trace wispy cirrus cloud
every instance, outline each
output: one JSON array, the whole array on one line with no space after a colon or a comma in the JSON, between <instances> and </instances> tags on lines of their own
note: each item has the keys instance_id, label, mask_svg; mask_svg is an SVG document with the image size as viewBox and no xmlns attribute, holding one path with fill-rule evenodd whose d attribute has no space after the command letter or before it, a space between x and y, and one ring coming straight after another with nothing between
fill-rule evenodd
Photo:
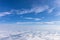
<instances>
[{"instance_id":1,"label":"wispy cirrus cloud","mask_svg":"<svg viewBox=\"0 0 60 40\"><path fill-rule=\"evenodd\" d=\"M33 7L30 9L26 9L20 10L16 10L17 14L22 14L33 13L40 13L45 11L50 7L46 5L43 6L37 6Z\"/></svg>"},{"instance_id":2,"label":"wispy cirrus cloud","mask_svg":"<svg viewBox=\"0 0 60 40\"><path fill-rule=\"evenodd\" d=\"M55 11L56 10L55 12L55 16L60 16L60 0L54 0L54 2L52 3L55 3L51 5L53 5L56 7Z\"/></svg>"},{"instance_id":3,"label":"wispy cirrus cloud","mask_svg":"<svg viewBox=\"0 0 60 40\"><path fill-rule=\"evenodd\" d=\"M49 9L49 6L47 5L43 5L45 6L35 6L29 9L25 9L15 10L11 10L8 12L0 12L0 16L2 17L3 16L9 15L13 13L15 13L19 15L20 14L24 14L35 13L36 14L46 11L49 13L53 12L54 8Z\"/></svg>"},{"instance_id":4,"label":"wispy cirrus cloud","mask_svg":"<svg viewBox=\"0 0 60 40\"><path fill-rule=\"evenodd\" d=\"M48 9L49 9L49 6L47 5L43 5L45 6L40 6L32 8L33 12L38 13L43 12Z\"/></svg>"},{"instance_id":5,"label":"wispy cirrus cloud","mask_svg":"<svg viewBox=\"0 0 60 40\"><path fill-rule=\"evenodd\" d=\"M29 8L31 9L26 9L14 10L10 12L16 12L19 16L19 14L23 15L21 14L27 14L32 13L37 14L42 12L47 11L47 13L51 13L54 12L55 7L50 8L48 5L42 5L44 6L39 5L41 6L36 6Z\"/></svg>"},{"instance_id":6,"label":"wispy cirrus cloud","mask_svg":"<svg viewBox=\"0 0 60 40\"><path fill-rule=\"evenodd\" d=\"M54 12L55 7L48 9L48 13L50 13Z\"/></svg>"},{"instance_id":7,"label":"wispy cirrus cloud","mask_svg":"<svg viewBox=\"0 0 60 40\"><path fill-rule=\"evenodd\" d=\"M33 20L37 21L42 20L41 18L37 18L27 17L24 19Z\"/></svg>"},{"instance_id":8,"label":"wispy cirrus cloud","mask_svg":"<svg viewBox=\"0 0 60 40\"><path fill-rule=\"evenodd\" d=\"M46 5L46 4L42 6L43 5L38 5L34 6L29 9L22 9L16 10L12 10L9 12L1 12L0 15L1 17L4 16L11 14L15 12L19 15L19 14L23 14L34 13L36 14L39 13L46 11L48 12L46 13L50 13L54 12L55 7L58 6L60 9L59 5L60 7L60 0L55 0L52 2L54 3L50 5L56 5L52 8L49 7L51 6ZM38 2L37 1L37 3L38 3ZM34 4L33 3L33 5L34 5ZM58 14L59 14L59 13L58 12Z\"/></svg>"},{"instance_id":9,"label":"wispy cirrus cloud","mask_svg":"<svg viewBox=\"0 0 60 40\"><path fill-rule=\"evenodd\" d=\"M12 14L9 12L0 12L0 17L8 15Z\"/></svg>"}]
</instances>

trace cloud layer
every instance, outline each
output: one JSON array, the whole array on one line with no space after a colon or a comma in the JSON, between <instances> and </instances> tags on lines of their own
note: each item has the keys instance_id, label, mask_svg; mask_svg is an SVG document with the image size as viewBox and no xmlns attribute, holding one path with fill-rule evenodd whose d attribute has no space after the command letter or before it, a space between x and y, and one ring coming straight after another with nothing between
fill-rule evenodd
<instances>
[{"instance_id":1,"label":"cloud layer","mask_svg":"<svg viewBox=\"0 0 60 40\"><path fill-rule=\"evenodd\" d=\"M1 39L0 37L0 40L60 40L60 33L55 31L37 31L33 32L25 32L12 34L12 33L8 35L10 36L5 36L4 38L4 35Z\"/></svg>"},{"instance_id":2,"label":"cloud layer","mask_svg":"<svg viewBox=\"0 0 60 40\"><path fill-rule=\"evenodd\" d=\"M38 25L36 24L41 25L41 24L44 25L60 25L60 21L52 21L48 22L16 22L16 24L23 24L21 25L26 24L33 24L36 25L34 24ZM30 17L29 19L31 19ZM36 20L38 20L37 18Z\"/></svg>"}]
</instances>

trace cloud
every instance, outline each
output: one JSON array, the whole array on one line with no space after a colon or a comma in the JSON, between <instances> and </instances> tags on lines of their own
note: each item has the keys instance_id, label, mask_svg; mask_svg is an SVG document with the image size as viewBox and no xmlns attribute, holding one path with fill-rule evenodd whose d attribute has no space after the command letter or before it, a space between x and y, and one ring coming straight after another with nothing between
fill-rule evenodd
<instances>
[{"instance_id":1,"label":"cloud","mask_svg":"<svg viewBox=\"0 0 60 40\"><path fill-rule=\"evenodd\" d=\"M15 10L11 10L8 12L0 12L0 16L2 17L3 16L9 15L13 13L15 13L19 15L20 14L26 14L33 13L37 14L43 12L47 10L49 14L50 13L55 9L53 8L49 9L49 6L47 5L43 5L45 6L36 6L32 7L29 9L25 9Z\"/></svg>"},{"instance_id":2,"label":"cloud","mask_svg":"<svg viewBox=\"0 0 60 40\"><path fill-rule=\"evenodd\" d=\"M25 19L33 20L37 21L42 20L41 18L37 18L27 17Z\"/></svg>"},{"instance_id":3,"label":"cloud","mask_svg":"<svg viewBox=\"0 0 60 40\"><path fill-rule=\"evenodd\" d=\"M60 0L54 0L54 4L56 7L60 7Z\"/></svg>"},{"instance_id":4,"label":"cloud","mask_svg":"<svg viewBox=\"0 0 60 40\"><path fill-rule=\"evenodd\" d=\"M39 13L43 12L49 8L49 6L46 5L44 6L33 7L32 9L34 11L32 12Z\"/></svg>"},{"instance_id":5,"label":"cloud","mask_svg":"<svg viewBox=\"0 0 60 40\"><path fill-rule=\"evenodd\" d=\"M1 38L9 36L9 32L7 31L6 31L2 30L4 31L0 30L0 38Z\"/></svg>"},{"instance_id":6,"label":"cloud","mask_svg":"<svg viewBox=\"0 0 60 40\"><path fill-rule=\"evenodd\" d=\"M47 11L47 13L51 13L55 11L53 10L57 7L52 7L51 9L48 5L44 5L42 6L41 4L40 6L36 6L32 7L29 9L25 9L15 10L11 10L12 13L16 12L18 15L21 14L26 14L33 13L37 14L42 12Z\"/></svg>"},{"instance_id":7,"label":"cloud","mask_svg":"<svg viewBox=\"0 0 60 40\"><path fill-rule=\"evenodd\" d=\"M24 33L18 34L9 35L11 34L8 35L10 36L1 38L0 39L9 40L60 40L60 33L59 33L55 31L38 31L32 32L28 31L30 32L25 31Z\"/></svg>"},{"instance_id":8,"label":"cloud","mask_svg":"<svg viewBox=\"0 0 60 40\"><path fill-rule=\"evenodd\" d=\"M24 10L18 10L20 11L16 13L18 14L22 14L31 13L32 11L33 10L22 9Z\"/></svg>"},{"instance_id":9,"label":"cloud","mask_svg":"<svg viewBox=\"0 0 60 40\"><path fill-rule=\"evenodd\" d=\"M34 24L36 22L16 22L16 24Z\"/></svg>"},{"instance_id":10,"label":"cloud","mask_svg":"<svg viewBox=\"0 0 60 40\"><path fill-rule=\"evenodd\" d=\"M16 22L16 24L26 24L24 25L28 24L39 25L60 25L60 21L51 21L49 22Z\"/></svg>"},{"instance_id":11,"label":"cloud","mask_svg":"<svg viewBox=\"0 0 60 40\"><path fill-rule=\"evenodd\" d=\"M56 24L53 22L43 22L43 24Z\"/></svg>"},{"instance_id":12,"label":"cloud","mask_svg":"<svg viewBox=\"0 0 60 40\"><path fill-rule=\"evenodd\" d=\"M30 9L26 9L18 10L14 10L18 13L16 14L22 14L33 13L39 13L43 12L49 8L47 5L43 5L45 6L35 6ZM12 10L12 12L13 12L13 11Z\"/></svg>"},{"instance_id":13,"label":"cloud","mask_svg":"<svg viewBox=\"0 0 60 40\"><path fill-rule=\"evenodd\" d=\"M33 4L31 4L36 6L34 6L29 9L18 10L20 11L16 13L18 14L22 14L33 13L39 13L43 12L47 10L48 13L52 13L56 7L60 8L60 0L53 0L53 3L52 1L53 4L48 4L53 6L53 8L49 8L51 7L47 5L46 4L42 6L41 3L39 6L37 2L37 5ZM38 0L38 1L39 1L40 0ZM44 2L44 1L43 0L43 2ZM50 3L51 3L51 2L50 1Z\"/></svg>"},{"instance_id":14,"label":"cloud","mask_svg":"<svg viewBox=\"0 0 60 40\"><path fill-rule=\"evenodd\" d=\"M24 18L27 19L33 19L35 18L29 17Z\"/></svg>"},{"instance_id":15,"label":"cloud","mask_svg":"<svg viewBox=\"0 0 60 40\"><path fill-rule=\"evenodd\" d=\"M0 16L4 16L8 15L12 13L16 13L15 12L19 15L20 14L26 14L31 13L35 13L35 14L43 12L47 10L48 13L52 13L56 6L60 7L60 0L55 0L52 2L54 3L50 5L56 5L52 8L49 7L51 6L46 5L46 4L42 6L43 5L38 5L34 6L29 9L24 9L16 10L12 10L9 12L2 12L1 11ZM44 2L44 1L43 0L43 2ZM33 5L34 5L34 4L33 3Z\"/></svg>"},{"instance_id":16,"label":"cloud","mask_svg":"<svg viewBox=\"0 0 60 40\"><path fill-rule=\"evenodd\" d=\"M60 0L54 0L53 4L51 5L54 5L56 11L54 12L55 14L55 16L60 16Z\"/></svg>"},{"instance_id":17,"label":"cloud","mask_svg":"<svg viewBox=\"0 0 60 40\"><path fill-rule=\"evenodd\" d=\"M12 14L9 12L0 12L0 17L8 15Z\"/></svg>"},{"instance_id":18,"label":"cloud","mask_svg":"<svg viewBox=\"0 0 60 40\"><path fill-rule=\"evenodd\" d=\"M33 19L37 21L38 21L43 19L37 18Z\"/></svg>"},{"instance_id":19,"label":"cloud","mask_svg":"<svg viewBox=\"0 0 60 40\"><path fill-rule=\"evenodd\" d=\"M52 9L48 9L48 13L50 13L54 12L54 9L56 8L50 8Z\"/></svg>"}]
</instances>

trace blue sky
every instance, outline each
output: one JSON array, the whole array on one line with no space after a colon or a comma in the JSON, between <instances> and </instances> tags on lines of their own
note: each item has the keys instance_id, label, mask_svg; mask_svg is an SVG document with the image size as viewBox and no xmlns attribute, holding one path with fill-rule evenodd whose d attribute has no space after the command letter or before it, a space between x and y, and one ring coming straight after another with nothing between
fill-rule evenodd
<instances>
[{"instance_id":1,"label":"blue sky","mask_svg":"<svg viewBox=\"0 0 60 40\"><path fill-rule=\"evenodd\" d=\"M0 28L1 30L10 30L13 31L13 30L20 30L20 29L23 30L25 28L25 29L29 29L30 30L30 29L35 29L37 27L38 28L40 27L41 30L41 28L44 29L44 26L45 26L45 28L52 28L53 27L54 30L54 27L57 27L58 26L57 30L59 28L60 25L60 0L0 0ZM33 27L33 26L36 26L36 27ZM46 27L47 24L47 27ZM28 27L28 26L30 26ZM37 26L38 26L38 27ZM50 27L51 26L51 27ZM31 27L31 28L30 27ZM29 29L30 28L30 29Z\"/></svg>"}]
</instances>

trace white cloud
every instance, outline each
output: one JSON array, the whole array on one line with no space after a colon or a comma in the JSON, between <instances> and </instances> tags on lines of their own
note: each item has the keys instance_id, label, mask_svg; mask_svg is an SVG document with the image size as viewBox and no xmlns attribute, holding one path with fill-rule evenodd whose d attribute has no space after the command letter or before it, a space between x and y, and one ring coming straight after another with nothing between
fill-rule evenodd
<instances>
[{"instance_id":1,"label":"white cloud","mask_svg":"<svg viewBox=\"0 0 60 40\"><path fill-rule=\"evenodd\" d=\"M0 12L0 17L8 15L12 14L9 12Z\"/></svg>"},{"instance_id":2,"label":"white cloud","mask_svg":"<svg viewBox=\"0 0 60 40\"><path fill-rule=\"evenodd\" d=\"M20 9L19 13L17 11L17 14L21 14L31 13L33 11L27 10L23 10L25 9L21 10Z\"/></svg>"},{"instance_id":3,"label":"white cloud","mask_svg":"<svg viewBox=\"0 0 60 40\"><path fill-rule=\"evenodd\" d=\"M33 20L37 21L42 20L41 18L37 18L27 17L25 19Z\"/></svg>"},{"instance_id":4,"label":"white cloud","mask_svg":"<svg viewBox=\"0 0 60 40\"><path fill-rule=\"evenodd\" d=\"M48 22L42 22L42 24L46 24L53 25L59 25L60 23L60 21L52 21Z\"/></svg>"},{"instance_id":5,"label":"white cloud","mask_svg":"<svg viewBox=\"0 0 60 40\"><path fill-rule=\"evenodd\" d=\"M0 38L1 38L9 36L9 32L7 31L6 31L2 30L4 31L0 30Z\"/></svg>"},{"instance_id":6,"label":"white cloud","mask_svg":"<svg viewBox=\"0 0 60 40\"><path fill-rule=\"evenodd\" d=\"M35 13L35 14L43 12L47 10L49 14L50 13L55 9L53 8L49 9L49 6L47 5L43 5L45 6L35 6L29 9L24 9L16 10L12 10L9 12L2 12L1 11L0 16L5 16L13 13L17 13L18 15L21 14L26 14L31 13Z\"/></svg>"},{"instance_id":7,"label":"white cloud","mask_svg":"<svg viewBox=\"0 0 60 40\"><path fill-rule=\"evenodd\" d=\"M39 31L32 32L28 31L30 32L25 32L20 34L16 34L10 35L6 38L2 37L4 38L0 38L1 39L7 40L5 39L10 40L60 40L60 33L59 33L55 31L41 31L37 32Z\"/></svg>"},{"instance_id":8,"label":"white cloud","mask_svg":"<svg viewBox=\"0 0 60 40\"><path fill-rule=\"evenodd\" d=\"M60 9L60 0L55 0L52 2L54 3L50 5L55 5L53 8L49 9L50 7L47 5L41 6L43 5L39 6L38 5L31 8L32 9L27 9L19 10L18 9L17 14L22 14L33 13L39 13L43 12L47 10L48 13L54 12L52 11L57 7L59 7Z\"/></svg>"},{"instance_id":9,"label":"white cloud","mask_svg":"<svg viewBox=\"0 0 60 40\"><path fill-rule=\"evenodd\" d=\"M54 22L43 22L46 24L54 24Z\"/></svg>"},{"instance_id":10,"label":"white cloud","mask_svg":"<svg viewBox=\"0 0 60 40\"><path fill-rule=\"evenodd\" d=\"M43 12L49 8L47 5L43 5L45 6L37 6L30 8L32 9L28 9L18 10L14 10L18 13L16 14L22 14L33 13L39 13ZM12 10L12 12L13 12L13 11Z\"/></svg>"},{"instance_id":11,"label":"white cloud","mask_svg":"<svg viewBox=\"0 0 60 40\"><path fill-rule=\"evenodd\" d=\"M50 8L52 9L48 9L48 13L52 13L53 12L55 8Z\"/></svg>"},{"instance_id":12,"label":"white cloud","mask_svg":"<svg viewBox=\"0 0 60 40\"><path fill-rule=\"evenodd\" d=\"M29 17L24 18L27 19L33 19L35 18Z\"/></svg>"},{"instance_id":13,"label":"white cloud","mask_svg":"<svg viewBox=\"0 0 60 40\"><path fill-rule=\"evenodd\" d=\"M38 13L43 12L49 8L46 4L45 6L42 6L34 7L30 10L33 10L33 12Z\"/></svg>"},{"instance_id":14,"label":"white cloud","mask_svg":"<svg viewBox=\"0 0 60 40\"><path fill-rule=\"evenodd\" d=\"M55 7L54 16L60 16L60 0L54 0L52 4L51 5ZM53 8L52 11L54 10Z\"/></svg>"},{"instance_id":15,"label":"white cloud","mask_svg":"<svg viewBox=\"0 0 60 40\"><path fill-rule=\"evenodd\" d=\"M51 8L47 5L43 5L45 6L35 6L29 9L24 9L20 10L22 9L18 10L11 10L11 12L15 12L19 15L20 14L24 14L35 13L36 14L46 11L49 13L52 13L54 11L55 7Z\"/></svg>"},{"instance_id":16,"label":"white cloud","mask_svg":"<svg viewBox=\"0 0 60 40\"><path fill-rule=\"evenodd\" d=\"M34 22L16 22L16 24L32 24L36 22Z\"/></svg>"},{"instance_id":17,"label":"white cloud","mask_svg":"<svg viewBox=\"0 0 60 40\"><path fill-rule=\"evenodd\" d=\"M37 18L33 19L37 21L38 21L43 19Z\"/></svg>"},{"instance_id":18,"label":"white cloud","mask_svg":"<svg viewBox=\"0 0 60 40\"><path fill-rule=\"evenodd\" d=\"M60 21L51 21L49 22L16 22L16 24L31 24L36 25L34 24L39 25L43 24L44 26L44 24L47 25L59 25L60 23ZM37 19L36 18L36 20L37 20ZM39 20L39 19L38 18L38 20Z\"/></svg>"}]
</instances>

